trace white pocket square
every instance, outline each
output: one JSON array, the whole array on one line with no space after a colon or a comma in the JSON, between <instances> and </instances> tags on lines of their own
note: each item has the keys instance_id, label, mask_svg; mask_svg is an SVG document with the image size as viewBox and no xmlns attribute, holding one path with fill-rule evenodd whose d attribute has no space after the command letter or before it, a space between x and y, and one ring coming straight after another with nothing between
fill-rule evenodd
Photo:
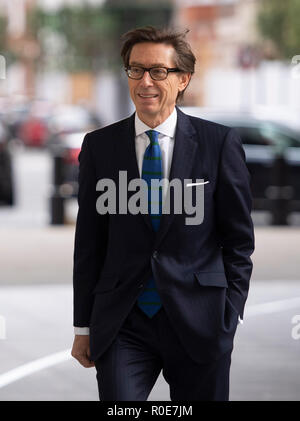
<instances>
[{"instance_id":1,"label":"white pocket square","mask_svg":"<svg viewBox=\"0 0 300 421\"><path fill-rule=\"evenodd\" d=\"M206 182L192 183L187 183L186 185L187 187L191 186L204 185L210 182L208 181L204 181Z\"/></svg>"}]
</instances>

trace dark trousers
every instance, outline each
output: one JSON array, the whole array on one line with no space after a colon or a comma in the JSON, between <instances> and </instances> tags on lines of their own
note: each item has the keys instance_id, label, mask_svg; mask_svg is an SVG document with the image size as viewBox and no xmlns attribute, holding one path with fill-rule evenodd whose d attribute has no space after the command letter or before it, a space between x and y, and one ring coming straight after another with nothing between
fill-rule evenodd
<instances>
[{"instance_id":1,"label":"dark trousers","mask_svg":"<svg viewBox=\"0 0 300 421\"><path fill-rule=\"evenodd\" d=\"M198 364L190 358L179 341L175 332L171 325L163 307L152 319L147 316L135 305L129 314L113 342L100 358L95 362L100 401L146 401L161 371L170 389L170 400L175 401L227 401L229 397L229 375L231 360L231 351L223 355L220 359L204 364Z\"/></svg>"}]
</instances>

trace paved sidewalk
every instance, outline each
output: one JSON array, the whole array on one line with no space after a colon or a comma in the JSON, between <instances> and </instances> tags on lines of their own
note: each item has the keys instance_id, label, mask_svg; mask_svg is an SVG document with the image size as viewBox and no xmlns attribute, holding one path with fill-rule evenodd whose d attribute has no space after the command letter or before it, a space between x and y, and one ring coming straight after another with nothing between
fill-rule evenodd
<instances>
[{"instance_id":1,"label":"paved sidewalk","mask_svg":"<svg viewBox=\"0 0 300 421\"><path fill-rule=\"evenodd\" d=\"M253 256L254 268L251 287L245 313L244 324L238 327L233 358L231 382L231 400L300 400L299 369L299 352L300 340L294 340L291 335L293 315L300 313L298 308L293 304L296 299L300 299L300 263L299 259L300 227L275 228L271 227L256 227L256 250ZM72 318L72 267L74 235L74 225L60 227L30 228L0 228L0 258L1 262L0 283L0 314L4 315L7 321L7 339L2 342L2 357L0 365L0 375L21 365L67 349L71 346L73 337ZM32 374L6 386L0 390L0 400L97 400L97 389L94 371L83 369L73 358L65 362ZM169 399L168 387L161 374L149 399L152 400ZM269 303L261 308L260 303Z\"/></svg>"},{"instance_id":2,"label":"paved sidewalk","mask_svg":"<svg viewBox=\"0 0 300 421\"><path fill-rule=\"evenodd\" d=\"M0 284L44 284L67 283L72 282L73 249L74 239L74 226L35 228L0 228L0 257L1 263Z\"/></svg>"},{"instance_id":3,"label":"paved sidewalk","mask_svg":"<svg viewBox=\"0 0 300 421\"><path fill-rule=\"evenodd\" d=\"M27 228L0 228L0 257L1 263L0 284L29 284L36 283L47 284L72 282L73 249L75 225L69 225L61 227ZM299 279L300 273L299 247L300 241L300 227L255 227L256 249L252 257L254 265L252 280L285 279Z\"/></svg>"},{"instance_id":4,"label":"paved sidewalk","mask_svg":"<svg viewBox=\"0 0 300 421\"><path fill-rule=\"evenodd\" d=\"M98 400L96 377L95 369L84 369L69 353L73 340L72 315L72 288L70 284L61 285L28 285L0 286L0 312L5 316L7 327L6 339L0 341L1 348L0 371L0 400L71 400ZM300 361L299 357L300 339L296 340L291 335L293 315L299 313L294 301L300 302L300 281L267 281L253 282L245 311L244 324L238 326L232 360L230 400L300 400ZM169 400L169 387L161 374L148 400ZM22 367L27 364L31 366L16 380L12 379L11 370ZM42 361L56 358L56 363L48 363L41 366ZM57 353L64 353L63 361L57 358ZM6 384L2 386L5 378Z\"/></svg>"}]
</instances>

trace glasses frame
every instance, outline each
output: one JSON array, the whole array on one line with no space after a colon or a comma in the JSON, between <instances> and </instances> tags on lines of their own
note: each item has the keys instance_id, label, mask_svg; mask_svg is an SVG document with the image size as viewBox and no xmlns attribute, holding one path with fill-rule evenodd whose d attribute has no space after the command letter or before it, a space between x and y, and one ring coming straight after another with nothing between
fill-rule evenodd
<instances>
[{"instance_id":1,"label":"glasses frame","mask_svg":"<svg viewBox=\"0 0 300 421\"><path fill-rule=\"evenodd\" d=\"M140 66L130 66L130 65L125 68L125 71L128 77L133 80L140 80L143 78L145 71L149 72L149 74L152 80L159 81L161 81L167 79L169 73L181 72L182 71L178 68L169 68L162 66L155 66L148 68L147 68ZM166 77L163 79L154 79L151 74L151 70L153 69L165 69L167 72ZM129 70L131 70L131 67L135 67L143 70L143 73L140 78L132 78L128 73Z\"/></svg>"}]
</instances>

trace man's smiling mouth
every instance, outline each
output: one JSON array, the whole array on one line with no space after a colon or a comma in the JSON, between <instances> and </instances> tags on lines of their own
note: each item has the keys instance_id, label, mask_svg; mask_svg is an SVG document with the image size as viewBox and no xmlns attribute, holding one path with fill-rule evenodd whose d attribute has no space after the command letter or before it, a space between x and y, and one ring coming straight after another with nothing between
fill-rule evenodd
<instances>
[{"instance_id":1,"label":"man's smiling mouth","mask_svg":"<svg viewBox=\"0 0 300 421\"><path fill-rule=\"evenodd\" d=\"M138 94L139 97L144 98L154 98L158 97L158 94Z\"/></svg>"}]
</instances>

